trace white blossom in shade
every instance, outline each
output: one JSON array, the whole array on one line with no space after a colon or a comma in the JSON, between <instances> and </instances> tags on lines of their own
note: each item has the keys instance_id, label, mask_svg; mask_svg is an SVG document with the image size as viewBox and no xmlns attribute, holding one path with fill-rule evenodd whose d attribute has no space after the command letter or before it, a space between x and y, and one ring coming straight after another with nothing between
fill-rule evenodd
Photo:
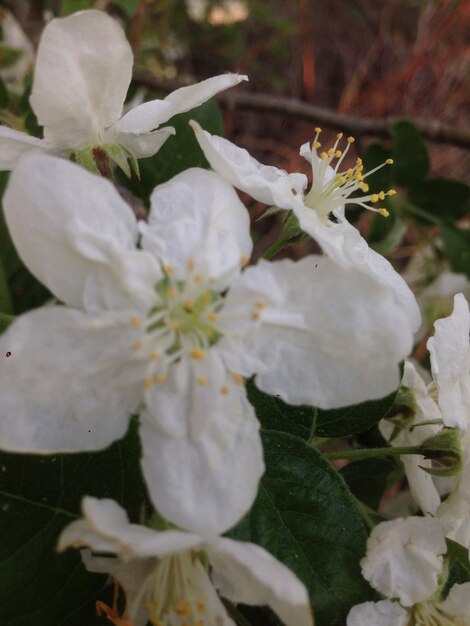
<instances>
[{"instance_id":1,"label":"white blossom in shade","mask_svg":"<svg viewBox=\"0 0 470 626\"><path fill-rule=\"evenodd\" d=\"M346 626L408 626L409 622L409 612L398 603L388 600L383 600L376 602L366 602L352 607L347 617Z\"/></svg>"},{"instance_id":2,"label":"white blossom in shade","mask_svg":"<svg viewBox=\"0 0 470 626\"><path fill-rule=\"evenodd\" d=\"M41 151L66 157L73 152L109 144L122 146L138 159L155 154L168 137L176 131L171 127L158 128L173 116L198 106L219 92L246 80L246 76L231 74L221 75L175 91L162 100L155 100L141 104L123 115L123 105L132 76L133 54L122 29L115 20L102 11L90 10L52 20L44 29L38 49L30 102L39 122L44 128L44 138L39 140L19 131L0 126L0 169L11 170L21 155L33 151Z\"/></svg>"},{"instance_id":3,"label":"white blossom in shade","mask_svg":"<svg viewBox=\"0 0 470 626\"><path fill-rule=\"evenodd\" d=\"M439 609L444 613L455 619L453 620L449 620L449 626L470 626L470 581L462 584L454 584L450 590L445 600L438 605Z\"/></svg>"},{"instance_id":4,"label":"white blossom in shade","mask_svg":"<svg viewBox=\"0 0 470 626\"><path fill-rule=\"evenodd\" d=\"M369 247L356 228L347 221L345 215L345 205L352 204L386 214L386 209L376 209L369 204L385 199L385 195L393 195L394 191L377 194L368 194L368 186L364 179L376 170L364 174L362 162L359 158L354 168L341 172L340 167L353 139L348 138L344 152L338 149L341 133L333 148L318 155L317 149L321 146L318 140L319 128L314 143L301 146L300 153L312 165L312 185L307 192L308 181L306 175L299 173L290 173L278 168L261 164L244 149L238 147L222 137L214 136L202 129L196 121L190 121L197 139L212 168L234 186L247 193L260 202L293 211L298 219L300 228L315 239L327 255L345 268L352 267L360 268L375 278L379 283L393 291L397 302L404 310L414 331L419 327L421 319L417 303L409 287L388 261ZM366 195L358 198L350 195L361 189ZM336 157L338 162L332 168L332 162Z\"/></svg>"},{"instance_id":5,"label":"white blossom in shade","mask_svg":"<svg viewBox=\"0 0 470 626\"><path fill-rule=\"evenodd\" d=\"M470 420L470 316L468 304L463 294L457 294L454 298L454 308L452 313L449 317L435 321L435 335L428 340L427 345L431 359L431 369L437 388L438 401L444 422L447 426L458 427L464 431L469 428Z\"/></svg>"},{"instance_id":6,"label":"white blossom in shade","mask_svg":"<svg viewBox=\"0 0 470 626\"><path fill-rule=\"evenodd\" d=\"M361 562L363 576L374 588L388 598L398 598L401 604L406 607L427 600L438 587L438 580L443 564L443 556L446 552L445 536L440 522L432 518L408 517L380 523L372 531L367 543L366 555Z\"/></svg>"},{"instance_id":7,"label":"white blossom in shade","mask_svg":"<svg viewBox=\"0 0 470 626\"><path fill-rule=\"evenodd\" d=\"M64 304L38 310L19 317L0 338L1 350L12 352L0 376L0 447L7 450L45 452L99 449L123 435L129 412L141 411L144 472L155 507L174 524L200 532L223 532L237 522L252 504L264 468L257 420L244 392L243 377L255 375L258 387L289 402L331 408L385 396L399 385L399 363L412 347L412 333L402 309L396 306L393 295L362 272L342 269L325 257L308 257L297 263L287 260L245 268L252 250L248 214L232 187L212 172L191 168L153 191L148 223L138 225L132 212L109 181L100 178L65 160L43 155L25 156L11 175L4 201L5 216L15 245L26 266Z\"/></svg>"},{"instance_id":8,"label":"white blossom in shade","mask_svg":"<svg viewBox=\"0 0 470 626\"><path fill-rule=\"evenodd\" d=\"M0 75L5 81L9 90L18 93L23 93L24 89L24 79L32 67L34 60L34 49L31 42L14 16L9 11L2 11L1 21L2 37L3 44L13 51L20 53L18 59L13 63L4 67L0 70Z\"/></svg>"},{"instance_id":9,"label":"white blossom in shade","mask_svg":"<svg viewBox=\"0 0 470 626\"><path fill-rule=\"evenodd\" d=\"M233 602L251 605L269 605L287 626L312 626L313 622L306 589L293 573L261 547L217 536L202 536L180 530L157 531L150 528L130 523L124 510L112 500L85 497L82 503L84 517L70 524L61 534L58 547L60 552L70 547L89 547L93 552L108 553L114 557L96 557L88 552L85 562L89 570L111 573L126 590L127 604L124 616L135 626L145 626L149 620L153 626L172 626L186 624L190 626L234 626L218 594Z\"/></svg>"},{"instance_id":10,"label":"white blossom in shade","mask_svg":"<svg viewBox=\"0 0 470 626\"><path fill-rule=\"evenodd\" d=\"M407 423L397 426L394 420L383 419L379 424L380 433L395 447L417 446L440 431L442 427L442 417L439 409L429 390L411 361L405 361L402 385L412 394L414 402L414 415ZM428 513L434 515L441 502L440 497L432 476L423 469L432 467L432 462L421 455L411 455L407 454L399 456L403 463L412 497L423 513Z\"/></svg>"}]
</instances>

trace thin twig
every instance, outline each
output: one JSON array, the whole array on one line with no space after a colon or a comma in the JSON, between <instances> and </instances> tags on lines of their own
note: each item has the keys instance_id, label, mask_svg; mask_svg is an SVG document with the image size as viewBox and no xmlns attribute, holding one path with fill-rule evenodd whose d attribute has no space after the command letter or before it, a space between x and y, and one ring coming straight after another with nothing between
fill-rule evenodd
<instances>
[{"instance_id":1,"label":"thin twig","mask_svg":"<svg viewBox=\"0 0 470 626\"><path fill-rule=\"evenodd\" d=\"M391 117L375 119L358 117L350 115L341 114L325 108L309 104L293 98L261 93L252 93L229 91L218 94L217 99L221 106L230 110L238 109L279 114L285 117L292 117L344 131L359 137L366 135L381 137L389 137L393 125L403 117ZM418 119L409 119L418 128L424 138L440 143L445 143L470 149L470 129L462 129L442 124L436 121L429 121ZM189 83L156 78L148 73L138 70L134 72L133 82L155 91L169 92Z\"/></svg>"}]
</instances>

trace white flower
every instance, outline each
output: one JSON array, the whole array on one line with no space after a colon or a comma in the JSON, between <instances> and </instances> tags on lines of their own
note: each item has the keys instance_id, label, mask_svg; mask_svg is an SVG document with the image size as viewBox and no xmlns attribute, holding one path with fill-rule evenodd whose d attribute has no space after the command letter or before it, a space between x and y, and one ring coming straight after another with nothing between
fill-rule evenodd
<instances>
[{"instance_id":1,"label":"white flower","mask_svg":"<svg viewBox=\"0 0 470 626\"><path fill-rule=\"evenodd\" d=\"M148 224L141 223L141 249L135 249L140 234L134 215L110 183L65 160L38 155L24 158L11 175L4 201L5 216L16 248L29 269L66 305L44 308L22 315L0 339L1 349L12 353L0 376L0 447L8 450L45 452L101 449L125 433L129 414L144 407L141 417L144 470L154 504L165 517L182 527L223 533L251 506L263 468L257 421L246 396L242 377L255 375L259 388L292 403L332 408L386 395L399 385L399 363L412 347L412 334L402 310L396 307L393 296L362 272L341 269L325 257L309 257L299 261L262 262L242 271L251 253L248 215L233 189L213 172L191 169L155 189Z\"/></svg>"},{"instance_id":2,"label":"white flower","mask_svg":"<svg viewBox=\"0 0 470 626\"><path fill-rule=\"evenodd\" d=\"M26 35L18 22L10 12L6 11L2 15L1 20L2 38L5 45L9 48L20 53L19 58L12 64L2 68L0 74L7 84L8 88L15 93L22 93L24 90L24 80L33 65L34 59L34 49L32 43Z\"/></svg>"},{"instance_id":3,"label":"white flower","mask_svg":"<svg viewBox=\"0 0 470 626\"><path fill-rule=\"evenodd\" d=\"M409 517L381 523L374 527L368 540L366 556L361 560L362 575L376 589L388 598L398 598L405 607L427 600L438 587L438 580L443 564L443 555L447 551L444 533L439 521L429 518Z\"/></svg>"},{"instance_id":4,"label":"white flower","mask_svg":"<svg viewBox=\"0 0 470 626\"><path fill-rule=\"evenodd\" d=\"M141 158L155 154L167 138L175 132L172 127L158 128L175 114L187 111L203 103L220 91L235 85L248 78L233 74L221 75L175 91L162 100L155 100L141 104L122 116L124 100L131 80L133 60L132 51L123 31L116 21L100 10L81 11L68 17L52 20L45 28L38 48L32 93L30 100L39 122L44 128L44 139L40 140L6 127L0 127L0 170L12 169L21 155L33 151L42 151L63 156L82 150L110 144L118 145L131 152L134 157Z\"/></svg>"},{"instance_id":5,"label":"white flower","mask_svg":"<svg viewBox=\"0 0 470 626\"><path fill-rule=\"evenodd\" d=\"M58 549L87 546L96 552L113 554L116 558L87 556L85 561L89 570L111 573L126 590L127 602L125 617L135 626L145 626L149 620L153 626L197 625L214 626L235 626L219 598L218 593L232 602L253 605L269 605L287 626L311 626L313 622L306 589L291 571L259 546L216 536L209 538L177 530L156 531L150 528L129 523L126 513L115 501L85 497L82 504L84 518L69 525L60 536Z\"/></svg>"},{"instance_id":6,"label":"white flower","mask_svg":"<svg viewBox=\"0 0 470 626\"><path fill-rule=\"evenodd\" d=\"M366 602L352 607L347 617L346 626L408 626L409 622L409 615L407 610L401 607L399 603L388 600L382 600L378 602Z\"/></svg>"},{"instance_id":7,"label":"white flower","mask_svg":"<svg viewBox=\"0 0 470 626\"><path fill-rule=\"evenodd\" d=\"M420 312L413 294L405 282L388 261L369 247L358 231L345 219L345 204L353 204L376 211L369 203L383 200L386 194L369 194L362 197L351 197L352 193L359 189L367 192L368 186L363 180L375 170L364 175L362 161L358 159L355 167L344 172L338 170L353 140L348 138L345 152L338 151L338 143L342 135L338 135L338 140L328 152L317 154L319 128L313 145L305 143L299 153L311 163L313 176L311 188L307 193L307 179L304 174L296 173L291 174L272 166L265 166L250 156L246 150L239 148L224 138L213 136L199 126L196 121L190 121L197 139L212 168L234 186L248 193L258 201L294 212L299 222L300 228L316 240L327 255L344 267L361 268L381 284L394 292L397 303L404 308L414 332L420 326ZM333 158L339 158L334 169L331 165ZM379 212L385 213L385 209L378 209ZM387 195L394 194L392 189Z\"/></svg>"},{"instance_id":8,"label":"white flower","mask_svg":"<svg viewBox=\"0 0 470 626\"><path fill-rule=\"evenodd\" d=\"M395 434L395 423L387 419L382 420L379 424L380 433L394 446L417 446L440 431L443 426L438 423L431 424L428 422L439 422L442 418L440 411L430 392L412 362L405 360L402 384L412 395L414 400L414 415L410 421L402 426L399 431ZM432 467L432 462L421 455L411 455L407 454L399 456L403 463L412 497L423 513L429 513L434 515L441 502L438 491L434 484L432 476L423 469Z\"/></svg>"},{"instance_id":9,"label":"white flower","mask_svg":"<svg viewBox=\"0 0 470 626\"><path fill-rule=\"evenodd\" d=\"M463 294L457 294L454 298L454 309L451 316L435 321L435 334L427 341L427 346L430 353L432 374L437 388L438 401L444 422L449 427L455 426L465 431L469 428L470 422L470 313L468 304Z\"/></svg>"}]
</instances>

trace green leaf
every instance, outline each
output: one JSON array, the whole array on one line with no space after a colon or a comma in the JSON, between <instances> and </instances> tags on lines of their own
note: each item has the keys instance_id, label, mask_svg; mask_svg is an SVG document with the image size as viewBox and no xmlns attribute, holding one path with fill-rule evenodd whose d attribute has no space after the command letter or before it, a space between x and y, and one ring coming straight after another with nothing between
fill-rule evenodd
<instances>
[{"instance_id":1,"label":"green leaf","mask_svg":"<svg viewBox=\"0 0 470 626\"><path fill-rule=\"evenodd\" d=\"M13 312L12 303L8 285L6 277L1 259L0 260L0 313L9 314Z\"/></svg>"},{"instance_id":2,"label":"green leaf","mask_svg":"<svg viewBox=\"0 0 470 626\"><path fill-rule=\"evenodd\" d=\"M444 249L446 257L450 264L453 271L457 273L462 273L470 277L470 231L460 229L449 222L441 222L440 227L441 237L444 245Z\"/></svg>"},{"instance_id":3,"label":"green leaf","mask_svg":"<svg viewBox=\"0 0 470 626\"><path fill-rule=\"evenodd\" d=\"M14 318L13 316L0 313L0 333L2 333L9 325L9 324L13 322Z\"/></svg>"},{"instance_id":4,"label":"green leaf","mask_svg":"<svg viewBox=\"0 0 470 626\"><path fill-rule=\"evenodd\" d=\"M139 3L139 0L113 0L113 4L118 6L122 9L126 11L129 15L132 15L136 10Z\"/></svg>"},{"instance_id":5,"label":"green leaf","mask_svg":"<svg viewBox=\"0 0 470 626\"><path fill-rule=\"evenodd\" d=\"M409 198L412 203L442 218L451 220L461 218L466 215L470 208L469 204L470 194L470 187L462 182L440 178L435 178L419 182L409 190Z\"/></svg>"},{"instance_id":6,"label":"green leaf","mask_svg":"<svg viewBox=\"0 0 470 626\"><path fill-rule=\"evenodd\" d=\"M253 542L262 546L297 574L309 591L317 626L342 626L352 605L371 599L373 593L361 575L359 563L365 552L367 533L354 499L341 477L318 452L297 437L274 431L266 431L263 437L266 471L261 481L258 496L251 511L230 534L234 538Z\"/></svg>"},{"instance_id":7,"label":"green leaf","mask_svg":"<svg viewBox=\"0 0 470 626\"><path fill-rule=\"evenodd\" d=\"M364 168L364 172L366 173L385 163L387 159L391 158L391 151L384 148L382 144L378 142L373 142L368 147L363 158ZM370 190L370 193L378 193L381 191L387 191L391 186L391 165L386 165L374 173L368 176L366 180Z\"/></svg>"},{"instance_id":8,"label":"green leaf","mask_svg":"<svg viewBox=\"0 0 470 626\"><path fill-rule=\"evenodd\" d=\"M60 12L61 16L66 16L76 12L84 10L93 8L94 2L93 0L63 0L61 4Z\"/></svg>"},{"instance_id":9,"label":"green leaf","mask_svg":"<svg viewBox=\"0 0 470 626\"><path fill-rule=\"evenodd\" d=\"M469 556L467 548L450 539L446 538L448 553L450 560L449 574L444 589L444 595L445 597L454 584L462 584L470 581L470 567Z\"/></svg>"},{"instance_id":10,"label":"green leaf","mask_svg":"<svg viewBox=\"0 0 470 626\"><path fill-rule=\"evenodd\" d=\"M369 430L371 428L387 415L395 401L397 390L384 398L377 400L368 401L360 404L338 409L326 410L318 409L316 420L315 436L320 437L343 437Z\"/></svg>"},{"instance_id":11,"label":"green leaf","mask_svg":"<svg viewBox=\"0 0 470 626\"><path fill-rule=\"evenodd\" d=\"M134 424L125 439L114 444L106 451L90 454L35 456L0 453L0 593L0 623L4 626L61 626L66 617L94 598L105 582L105 578L87 573L77 550L71 550L60 556L54 551L58 536L64 526L77 518L80 512L80 500L83 495L114 498L125 507L133 521L138 520L142 504L145 500L145 491L139 468L140 446ZM71 626L82 626L82 624L66 621Z\"/></svg>"},{"instance_id":12,"label":"green leaf","mask_svg":"<svg viewBox=\"0 0 470 626\"><path fill-rule=\"evenodd\" d=\"M394 403L397 391L384 398L338 409L324 410L303 405L299 406L288 405L279 398L270 396L257 389L253 381L248 381L247 386L248 397L255 409L257 417L263 428L290 433L306 440L312 437L343 437L369 430L388 414Z\"/></svg>"},{"instance_id":13,"label":"green leaf","mask_svg":"<svg viewBox=\"0 0 470 626\"><path fill-rule=\"evenodd\" d=\"M404 120L396 123L391 130L391 135L393 140L392 155L394 162L392 169L392 180L397 184L401 186L406 186L411 185L420 181L427 175L430 163L426 148L418 129L410 122Z\"/></svg>"},{"instance_id":14,"label":"green leaf","mask_svg":"<svg viewBox=\"0 0 470 626\"><path fill-rule=\"evenodd\" d=\"M152 157L140 160L140 181L133 179L129 180L124 176L119 176L120 181L132 191L136 196L147 199L156 185L165 182L177 174L191 167L201 167L206 168L210 167L197 142L193 131L189 124L190 119L194 119L206 130L213 134L223 135L222 120L220 110L214 101L209 101L197 108L174 117L163 125L176 128L176 135L169 138L158 152Z\"/></svg>"},{"instance_id":15,"label":"green leaf","mask_svg":"<svg viewBox=\"0 0 470 626\"><path fill-rule=\"evenodd\" d=\"M388 487L390 483L390 475L401 473L398 468L397 464L390 458L378 458L376 459L368 459L353 461L341 468L340 473L354 496L369 507L375 511L376 510L385 491Z\"/></svg>"},{"instance_id":16,"label":"green leaf","mask_svg":"<svg viewBox=\"0 0 470 626\"><path fill-rule=\"evenodd\" d=\"M0 109L4 109L8 107L9 101L9 94L4 80L0 76Z\"/></svg>"}]
</instances>

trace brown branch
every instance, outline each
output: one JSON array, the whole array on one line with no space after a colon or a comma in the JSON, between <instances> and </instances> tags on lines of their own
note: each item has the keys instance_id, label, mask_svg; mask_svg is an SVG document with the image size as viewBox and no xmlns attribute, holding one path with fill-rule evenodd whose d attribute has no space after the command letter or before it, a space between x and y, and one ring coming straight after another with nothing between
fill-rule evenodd
<instances>
[{"instance_id":1,"label":"brown branch","mask_svg":"<svg viewBox=\"0 0 470 626\"><path fill-rule=\"evenodd\" d=\"M391 117L375 119L371 118L364 118L342 114L292 98L261 93L245 93L233 90L219 94L216 98L222 107L231 110L238 109L277 114L287 117L292 117L350 133L358 137L366 135L381 137L389 137L393 125L403 117ZM410 119L424 137L434 142L451 144L465 148L470 148L470 129L462 129L442 124L436 121L429 121L418 119ZM134 71L133 82L153 90L167 93L177 88L189 84L186 82L158 79L146 72Z\"/></svg>"}]
</instances>

